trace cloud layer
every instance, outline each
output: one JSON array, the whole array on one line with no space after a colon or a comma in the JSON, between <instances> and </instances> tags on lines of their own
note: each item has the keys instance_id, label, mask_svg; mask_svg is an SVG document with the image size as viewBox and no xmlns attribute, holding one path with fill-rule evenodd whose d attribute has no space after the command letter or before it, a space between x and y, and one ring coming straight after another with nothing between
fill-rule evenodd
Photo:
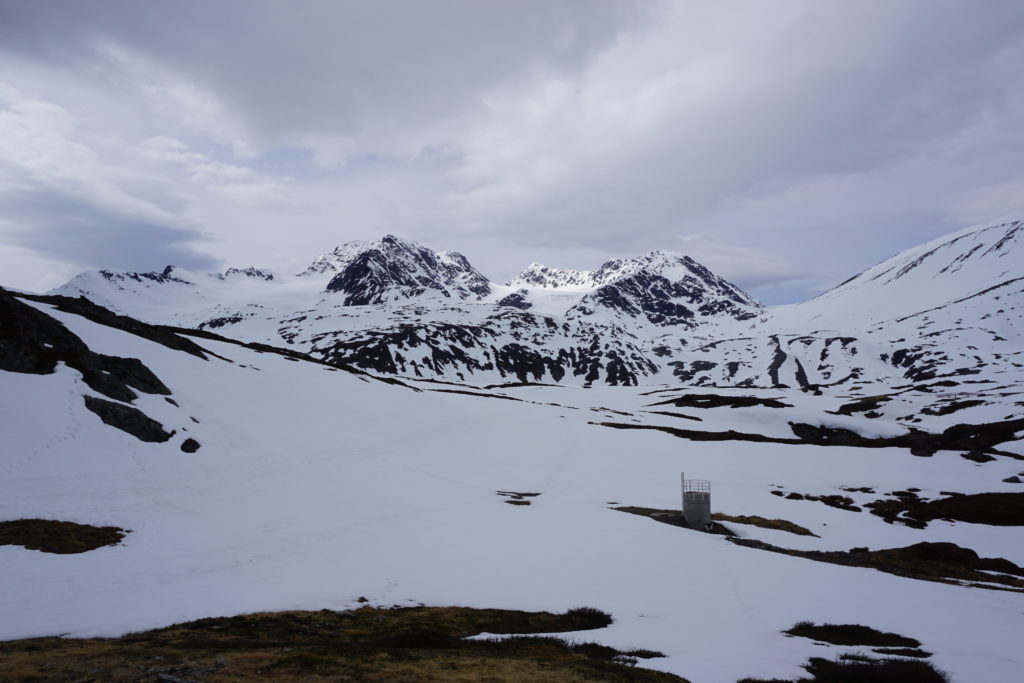
<instances>
[{"instance_id":1,"label":"cloud layer","mask_svg":"<svg viewBox=\"0 0 1024 683\"><path fill-rule=\"evenodd\" d=\"M595 267L599 260L659 248L682 250L770 302L802 298L905 247L967 224L1022 209L1024 122L1024 4L1008 1L889 0L839 4L794 0L785 3L576 1L546 2L175 2L133 1L96 3L0 0L0 244L0 268L18 277L3 284L33 288L54 286L73 269L102 266L149 268L172 262L195 268L255 263L289 271L340 242L394 231L442 248L461 249L493 279L505 279L536 257L564 267ZM26 250L40 265L26 268Z\"/></svg>"}]
</instances>

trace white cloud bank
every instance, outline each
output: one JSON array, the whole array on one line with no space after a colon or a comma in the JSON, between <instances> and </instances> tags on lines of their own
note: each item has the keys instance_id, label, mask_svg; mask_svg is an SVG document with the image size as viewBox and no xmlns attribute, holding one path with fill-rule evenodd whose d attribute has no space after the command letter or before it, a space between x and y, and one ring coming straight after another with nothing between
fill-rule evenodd
<instances>
[{"instance_id":1,"label":"white cloud bank","mask_svg":"<svg viewBox=\"0 0 1024 683\"><path fill-rule=\"evenodd\" d=\"M1008 1L733 2L381 2L195 2L0 2L0 199L0 268L7 274L30 253L50 270L11 276L3 284L41 289L75 268L110 266L150 268L172 261L198 268L221 260L293 270L339 242L393 232L464 252L494 279L504 279L535 258L563 267L595 267L601 259L660 248L682 250L770 302L804 297L908 246L969 223L1021 209L1024 100L1017 85L1024 62L1024 5Z\"/></svg>"}]
</instances>

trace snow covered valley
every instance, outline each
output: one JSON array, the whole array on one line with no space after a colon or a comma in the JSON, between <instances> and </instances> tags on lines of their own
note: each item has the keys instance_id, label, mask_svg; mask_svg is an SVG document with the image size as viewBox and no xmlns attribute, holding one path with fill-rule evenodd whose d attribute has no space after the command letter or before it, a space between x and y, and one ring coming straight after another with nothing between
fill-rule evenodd
<instances>
[{"instance_id":1,"label":"snow covered valley","mask_svg":"<svg viewBox=\"0 0 1024 683\"><path fill-rule=\"evenodd\" d=\"M801 678L809 658L872 652L870 647L832 645L783 633L799 622L865 625L918 640L934 665L956 681L1016 681L1024 665L1019 636L1024 630L1024 533L1021 516L1024 469L1020 372L946 379L818 388L694 387L666 378L642 386L488 385L377 377L292 351L245 345L204 332L151 327L78 301L4 294L0 353L3 438L0 520L49 519L128 530L120 543L77 554L52 554L15 545L0 546L0 638L116 636L206 617L286 610L348 610L362 606L458 606L557 612L588 605L613 615L611 626L563 635L628 651L641 647L665 654L638 664L698 682ZM615 508L679 509L679 472L711 481L712 511L726 516L788 521L814 535L721 520L736 539L662 523ZM942 546L930 574L873 552L925 543L951 543L1002 563L979 564ZM902 440L912 427L941 438ZM821 561L829 552L852 551L841 562ZM954 510L941 500L980 500ZM996 505L973 494L1003 495Z\"/></svg>"}]
</instances>

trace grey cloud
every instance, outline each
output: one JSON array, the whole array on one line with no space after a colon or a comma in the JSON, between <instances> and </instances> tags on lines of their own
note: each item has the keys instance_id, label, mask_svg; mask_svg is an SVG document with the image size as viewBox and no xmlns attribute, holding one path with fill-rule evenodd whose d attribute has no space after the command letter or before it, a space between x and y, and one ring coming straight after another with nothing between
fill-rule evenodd
<instances>
[{"instance_id":1,"label":"grey cloud","mask_svg":"<svg viewBox=\"0 0 1024 683\"><path fill-rule=\"evenodd\" d=\"M254 133L276 143L292 135L395 133L405 126L419 128L474 105L481 89L535 69L575 70L638 14L632 3L619 0L570 0L511 2L457 0L365 2L323 0L220 2L181 0L171 3L148 0L109 0L96 4L71 0L0 3L0 42L6 49L75 68L88 77L96 40L113 40L179 72L187 80L212 90L240 115Z\"/></svg>"},{"instance_id":2,"label":"grey cloud","mask_svg":"<svg viewBox=\"0 0 1024 683\"><path fill-rule=\"evenodd\" d=\"M157 180L132 187L132 158L102 159L123 172L110 180L123 194L177 215L189 215L217 238L223 255L307 261L307 247L394 232L468 252L474 240L493 246L489 268L512 273L530 260L577 254L629 256L655 248L685 250L695 234L726 249L712 266L771 302L784 301L838 281L901 249L961 226L949 217L1012 210L1023 148L1024 97L1016 93L1024 64L1024 4L1014 0L866 0L862 2L632 2L627 0L315 2L107 0L103 2L0 0L0 50L18 87L61 104L82 121L75 140L123 139L128 148L151 136L175 136L214 163L244 164L270 179L286 173L291 204L268 210L245 210L201 182L174 180L174 170L145 167ZM59 225L90 224L84 233L121 234L101 248L81 245L99 265L175 260L194 267L205 258L184 247L198 233L130 218L99 206L66 207L70 194L47 208L41 195L24 218L41 224L33 244L62 241ZM146 89L148 65L158 81L200 96L198 123ZM363 156L338 169L315 166L334 143ZM105 40L146 62L137 74L96 48ZM231 156L241 138L255 149L243 162ZM204 120L205 94L211 96L213 115ZM728 247L748 250L744 258L728 256ZM591 268L591 262L555 264Z\"/></svg>"},{"instance_id":3,"label":"grey cloud","mask_svg":"<svg viewBox=\"0 0 1024 683\"><path fill-rule=\"evenodd\" d=\"M666 245L675 234L706 233L727 244L752 246L806 265L804 276L822 281L852 273L877 258L959 226L942 218L942 193L970 186L984 176L1011 177L1024 146L1017 132L1024 108L1013 94L1024 66L1024 5L1014 2L888 2L884 3L794 3L789 21L742 27L737 10L760 8L766 21L781 6L719 3L720 12L702 15L729 41L700 43L693 51L679 50L679 64L658 64L667 80L691 62L720 59L745 66L717 78L706 92L681 90L667 117L636 134L629 145L600 157L590 151L628 132L612 126L572 147L577 130L531 152L571 166L573 171L551 182L511 172L511 181L526 183L524 195L490 205L473 194L510 178L505 168L454 197L456 208L468 213L477 230L516 231L522 240L570 245L582 242L626 252ZM890 179L890 185L874 182L878 197L832 192L826 205L810 191L773 206L774 214L736 216L735 205L833 177L864 175ZM603 110L633 106L629 101L593 100L581 97L565 110L584 121ZM1002 148L970 142L980 121L1002 132ZM529 133L531 125L512 120L503 132L510 138ZM940 148L958 137L964 150L956 157ZM915 159L919 174L890 172ZM635 78L655 84L658 73L639 69ZM585 89L603 76L599 70L589 72ZM613 55L627 68L630 54L625 51ZM476 154L494 157L485 147ZM863 203L878 204L872 213Z\"/></svg>"},{"instance_id":4,"label":"grey cloud","mask_svg":"<svg viewBox=\"0 0 1024 683\"><path fill-rule=\"evenodd\" d=\"M164 224L125 213L68 193L40 186L18 192L0 195L5 222L15 227L4 231L4 242L30 249L48 257L87 268L109 267L143 271L160 269L171 264L191 269L206 270L219 266L219 260L195 250L187 243L204 240L205 236L198 231Z\"/></svg>"}]
</instances>

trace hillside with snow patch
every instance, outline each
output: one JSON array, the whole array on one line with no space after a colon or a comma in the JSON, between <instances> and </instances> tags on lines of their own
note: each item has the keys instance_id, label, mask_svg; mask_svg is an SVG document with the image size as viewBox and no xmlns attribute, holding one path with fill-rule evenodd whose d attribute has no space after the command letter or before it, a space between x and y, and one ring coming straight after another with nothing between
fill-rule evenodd
<instances>
[{"instance_id":1,"label":"hillside with snow patch","mask_svg":"<svg viewBox=\"0 0 1024 683\"><path fill-rule=\"evenodd\" d=\"M171 267L160 273L98 272L82 274L53 293L80 296L143 320L218 331L239 339L291 346L332 362L346 363L377 373L484 385L514 382L632 385L671 381L700 386L737 387L797 387L810 391L864 384L887 386L931 380L992 380L1018 375L1022 365L1021 292L1024 287L1024 221L1008 220L972 227L893 257L810 302L765 309L745 293L686 256L656 250L638 258L608 261L595 271L561 270L534 263L505 285L490 282L458 252L438 252L391 235L373 242L352 242L319 257L299 276L271 274L252 268L220 274L198 274Z\"/></svg>"},{"instance_id":2,"label":"hillside with snow patch","mask_svg":"<svg viewBox=\"0 0 1024 683\"><path fill-rule=\"evenodd\" d=\"M1013 681L1019 671L1020 598L1024 540L1019 524L937 519L924 523L902 511L972 496L1019 494L1022 461L1020 385L974 387L987 403L965 414L923 412L938 395L956 400L958 387L898 390L884 400L856 390L822 396L778 389L705 391L663 385L639 388L534 386L487 389L422 382L390 383L287 350L245 345L204 332L155 328L68 299L11 297L2 292L5 325L0 336L0 390L5 442L0 498L3 518L31 517L128 528L123 543L76 555L54 555L1 545L0 639L60 634L109 636L207 616L289 609L346 610L365 595L375 605L448 604L557 611L589 604L612 613L613 625L581 636L618 648L650 647L667 655L642 664L702 682L801 676L807 658L870 651L787 637L783 632L798 621L861 624L914 637L955 680ZM712 481L713 510L737 519L787 520L814 535L728 521L735 540L665 524L615 508L678 509L680 471ZM1000 571L971 569L969 564L936 564L960 579L844 564L886 549L947 548L949 543L1001 561ZM930 438L914 435L897 417L915 411ZM132 433L142 421L132 410L157 424L147 441ZM530 492L529 505L508 505L508 492ZM957 423L994 423L1013 418L1005 427L956 428ZM843 563L812 559L837 552ZM872 401L882 404L882 416L870 416Z\"/></svg>"}]
</instances>

